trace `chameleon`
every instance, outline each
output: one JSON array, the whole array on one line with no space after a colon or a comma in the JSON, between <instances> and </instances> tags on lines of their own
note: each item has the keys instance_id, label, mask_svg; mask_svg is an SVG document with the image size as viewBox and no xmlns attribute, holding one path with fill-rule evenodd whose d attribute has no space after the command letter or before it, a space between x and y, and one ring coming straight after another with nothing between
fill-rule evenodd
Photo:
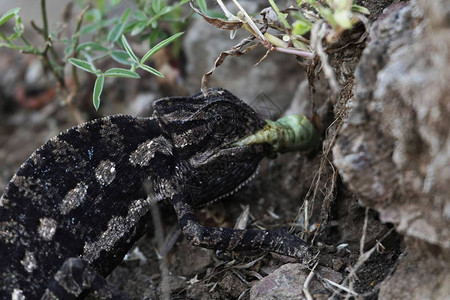
<instances>
[{"instance_id":1,"label":"chameleon","mask_svg":"<svg viewBox=\"0 0 450 300\"><path fill-rule=\"evenodd\" d=\"M157 202L167 202L173 207L183 234L190 243L202 247L237 251L246 250L270 251L308 261L314 256L310 245L297 236L281 230L266 231L262 230L209 227L201 225L195 214L195 208L234 192L254 175L261 159L274 153L293 150L293 142L299 150L307 151L317 143L317 134L309 121L302 117L277 123L263 121L252 108L224 89L215 88L190 97L169 97L156 100L152 117L134 117L126 115L114 115L90 121L72 128L51 139L33 153L12 178L0 200L0 299L82 299L87 296L100 299L127 299L124 295L108 284L104 279L121 261L134 242L147 231L151 219L150 207Z\"/></svg>"}]
</instances>

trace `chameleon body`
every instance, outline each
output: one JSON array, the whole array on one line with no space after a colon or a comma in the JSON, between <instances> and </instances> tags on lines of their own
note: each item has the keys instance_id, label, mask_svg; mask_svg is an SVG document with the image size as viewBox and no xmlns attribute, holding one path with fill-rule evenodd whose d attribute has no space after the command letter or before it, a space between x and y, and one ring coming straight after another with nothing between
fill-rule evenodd
<instances>
[{"instance_id":1,"label":"chameleon body","mask_svg":"<svg viewBox=\"0 0 450 300\"><path fill-rule=\"evenodd\" d=\"M208 248L235 250L267 250L307 260L311 258L311 251L304 241L297 237L280 231L240 230L200 226L193 208L233 192L253 175L261 159L273 151L267 143L251 143L231 144L261 130L266 124L251 108L228 92L221 89L211 89L205 95L201 94L190 97L175 97L158 100L155 104L153 118L142 118L120 115L94 120L70 129L47 142L32 154L13 177L0 201L0 299L65 299L80 299L88 295L104 299L125 299L120 293L109 287L101 276L106 276L118 265L135 241L145 233L150 220L150 208L153 202L165 201L173 205L184 234L191 243ZM151 183L153 191L144 188L147 182Z\"/></svg>"}]
</instances>

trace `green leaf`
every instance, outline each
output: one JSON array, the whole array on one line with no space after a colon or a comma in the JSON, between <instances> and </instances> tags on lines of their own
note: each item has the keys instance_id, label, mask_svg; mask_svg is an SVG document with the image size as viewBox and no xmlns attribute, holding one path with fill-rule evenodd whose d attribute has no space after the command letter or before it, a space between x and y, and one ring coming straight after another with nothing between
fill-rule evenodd
<instances>
[{"instance_id":1,"label":"green leaf","mask_svg":"<svg viewBox=\"0 0 450 300\"><path fill-rule=\"evenodd\" d=\"M163 78L164 78L164 75L160 72L153 68L143 64L139 64L138 67L150 73L160 77Z\"/></svg>"},{"instance_id":2,"label":"green leaf","mask_svg":"<svg viewBox=\"0 0 450 300\"><path fill-rule=\"evenodd\" d=\"M95 109L98 110L98 109L100 105L100 96L102 92L104 83L104 75L102 74L98 76L95 82L93 93L93 104Z\"/></svg>"},{"instance_id":3,"label":"green leaf","mask_svg":"<svg viewBox=\"0 0 450 300\"><path fill-rule=\"evenodd\" d=\"M89 62L74 58L69 58L69 62L79 68L90 73L96 74L97 73L95 67L89 63Z\"/></svg>"},{"instance_id":4,"label":"green leaf","mask_svg":"<svg viewBox=\"0 0 450 300\"><path fill-rule=\"evenodd\" d=\"M16 23L13 29L14 29L15 34L12 35L10 39L14 39L21 36L24 32L25 28L24 24L22 22L21 17L17 15L16 18Z\"/></svg>"},{"instance_id":5,"label":"green leaf","mask_svg":"<svg viewBox=\"0 0 450 300\"><path fill-rule=\"evenodd\" d=\"M141 21L141 22L136 23L131 31L130 35L134 36L142 32L147 26L147 25L145 21Z\"/></svg>"},{"instance_id":6,"label":"green leaf","mask_svg":"<svg viewBox=\"0 0 450 300\"><path fill-rule=\"evenodd\" d=\"M126 23L129 17L131 12L131 8L128 8L124 13L121 18L119 22L115 25L114 25L112 29L109 33L107 37L107 39L109 42L113 42L117 41L122 34L124 29L126 25Z\"/></svg>"},{"instance_id":7,"label":"green leaf","mask_svg":"<svg viewBox=\"0 0 450 300\"><path fill-rule=\"evenodd\" d=\"M200 8L202 12L206 12L207 11L207 7L206 0L197 0L195 1Z\"/></svg>"},{"instance_id":8,"label":"green leaf","mask_svg":"<svg viewBox=\"0 0 450 300\"><path fill-rule=\"evenodd\" d=\"M117 41L120 36L121 35L123 31L124 25L123 23L119 23L115 25L114 25L112 29L108 34L107 39L109 42L113 42Z\"/></svg>"},{"instance_id":9,"label":"green leaf","mask_svg":"<svg viewBox=\"0 0 450 300\"><path fill-rule=\"evenodd\" d=\"M161 4L160 0L153 0L152 3L152 8L155 13L159 13L161 9Z\"/></svg>"},{"instance_id":10,"label":"green leaf","mask_svg":"<svg viewBox=\"0 0 450 300\"><path fill-rule=\"evenodd\" d=\"M311 23L300 20L297 20L292 24L293 28L293 33L297 35L302 35L310 31L311 27Z\"/></svg>"},{"instance_id":11,"label":"green leaf","mask_svg":"<svg viewBox=\"0 0 450 300\"><path fill-rule=\"evenodd\" d=\"M90 24L82 27L80 31L80 35L84 35L88 34L93 33L98 30L100 29L100 27L99 25L95 23L96 24Z\"/></svg>"},{"instance_id":12,"label":"green leaf","mask_svg":"<svg viewBox=\"0 0 450 300\"><path fill-rule=\"evenodd\" d=\"M70 39L66 38L61 38L60 41L61 42L65 44L71 44L72 42Z\"/></svg>"},{"instance_id":13,"label":"green leaf","mask_svg":"<svg viewBox=\"0 0 450 300\"><path fill-rule=\"evenodd\" d=\"M137 57L134 53L124 35L122 35L121 42L122 42L125 49L129 56L134 62L139 63L139 61Z\"/></svg>"},{"instance_id":14,"label":"green leaf","mask_svg":"<svg viewBox=\"0 0 450 300\"><path fill-rule=\"evenodd\" d=\"M366 15L370 14L370 11L365 7L359 5L353 4L352 7L352 11L354 12L358 12L364 14L368 14Z\"/></svg>"},{"instance_id":15,"label":"green leaf","mask_svg":"<svg viewBox=\"0 0 450 300\"><path fill-rule=\"evenodd\" d=\"M100 10L96 8L89 9L85 16L86 21L89 22L96 22L101 20L101 14Z\"/></svg>"},{"instance_id":16,"label":"green leaf","mask_svg":"<svg viewBox=\"0 0 450 300\"><path fill-rule=\"evenodd\" d=\"M148 18L147 14L143 11L139 10L137 11L135 11L133 15L136 20L142 21L146 21Z\"/></svg>"},{"instance_id":17,"label":"green leaf","mask_svg":"<svg viewBox=\"0 0 450 300\"><path fill-rule=\"evenodd\" d=\"M9 20L16 15L17 15L21 8L14 8L4 13L0 18L0 26L7 22Z\"/></svg>"},{"instance_id":18,"label":"green leaf","mask_svg":"<svg viewBox=\"0 0 450 300\"><path fill-rule=\"evenodd\" d=\"M65 58L66 57L68 56L72 53L73 49L73 45L70 45L64 49Z\"/></svg>"},{"instance_id":19,"label":"green leaf","mask_svg":"<svg viewBox=\"0 0 450 300\"><path fill-rule=\"evenodd\" d=\"M112 51L111 56L114 60L120 63L127 65L132 65L133 63L130 59L130 58L127 52L123 51L115 50L116 51Z\"/></svg>"},{"instance_id":20,"label":"green leaf","mask_svg":"<svg viewBox=\"0 0 450 300\"><path fill-rule=\"evenodd\" d=\"M96 42L86 42L77 46L76 51L83 51L81 50L94 51L107 52L108 50L107 48Z\"/></svg>"},{"instance_id":21,"label":"green leaf","mask_svg":"<svg viewBox=\"0 0 450 300\"><path fill-rule=\"evenodd\" d=\"M341 27L346 29L350 29L352 27L351 18L350 12L343 10L338 10L340 11L336 11L333 15L334 21Z\"/></svg>"},{"instance_id":22,"label":"green leaf","mask_svg":"<svg viewBox=\"0 0 450 300\"><path fill-rule=\"evenodd\" d=\"M123 23L127 23L126 22L128 19L131 13L132 10L133 9L129 8L125 10L122 16L120 21Z\"/></svg>"},{"instance_id":23,"label":"green leaf","mask_svg":"<svg viewBox=\"0 0 450 300\"><path fill-rule=\"evenodd\" d=\"M281 21L281 22L286 28L290 29L291 27L289 23L287 22L286 18L287 14L281 13L278 7L274 1L273 0L269 0L269 2L271 5L273 9L276 13L278 17L279 21Z\"/></svg>"},{"instance_id":24,"label":"green leaf","mask_svg":"<svg viewBox=\"0 0 450 300\"><path fill-rule=\"evenodd\" d=\"M118 77L131 78L135 78L139 79L140 78L139 74L133 71L127 69L119 68L114 68L110 69L105 72L105 76L110 77Z\"/></svg>"},{"instance_id":25,"label":"green leaf","mask_svg":"<svg viewBox=\"0 0 450 300\"><path fill-rule=\"evenodd\" d=\"M150 57L177 38L183 34L185 32L179 32L164 40L159 43L148 51L142 58L140 62L142 64L144 64Z\"/></svg>"},{"instance_id":26,"label":"green leaf","mask_svg":"<svg viewBox=\"0 0 450 300\"><path fill-rule=\"evenodd\" d=\"M176 9L176 6L166 6L162 8L158 14L158 17L162 16Z\"/></svg>"}]
</instances>

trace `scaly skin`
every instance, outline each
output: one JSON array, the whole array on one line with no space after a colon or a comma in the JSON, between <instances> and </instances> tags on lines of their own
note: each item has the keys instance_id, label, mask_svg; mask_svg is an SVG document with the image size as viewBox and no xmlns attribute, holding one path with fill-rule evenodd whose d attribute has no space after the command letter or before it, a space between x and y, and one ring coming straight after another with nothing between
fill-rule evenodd
<instances>
[{"instance_id":1,"label":"scaly skin","mask_svg":"<svg viewBox=\"0 0 450 300\"><path fill-rule=\"evenodd\" d=\"M149 223L151 202L166 201L172 204L186 238L194 244L208 248L234 250L266 250L307 260L311 259L311 251L305 242L296 236L277 231L245 230L206 227L199 224L194 212L194 207L208 202L234 191L254 173L261 159L273 151L267 142L228 147L234 142L263 128L266 123L248 106L225 90L212 89L205 95L160 99L156 104L153 118L136 118L129 116L113 116L91 121L68 130L49 141L33 153L13 177L0 201L0 299L35 299L44 294L43 299L75 299L88 295L102 295L103 299L125 299L121 294L106 286L99 276L106 276L116 267L133 244L145 231ZM151 182L152 192L143 188L147 182Z\"/></svg>"}]
</instances>

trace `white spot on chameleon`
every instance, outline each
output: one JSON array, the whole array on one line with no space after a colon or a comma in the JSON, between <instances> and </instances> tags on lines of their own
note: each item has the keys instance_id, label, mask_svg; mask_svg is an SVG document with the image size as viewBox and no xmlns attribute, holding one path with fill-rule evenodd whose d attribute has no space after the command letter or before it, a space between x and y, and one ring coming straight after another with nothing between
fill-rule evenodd
<instances>
[{"instance_id":1,"label":"white spot on chameleon","mask_svg":"<svg viewBox=\"0 0 450 300\"><path fill-rule=\"evenodd\" d=\"M111 183L114 179L116 175L116 171L115 164L112 162L108 160L102 160L95 170L95 173L97 181L103 186L111 184Z\"/></svg>"},{"instance_id":2,"label":"white spot on chameleon","mask_svg":"<svg viewBox=\"0 0 450 300\"><path fill-rule=\"evenodd\" d=\"M60 204L59 207L60 210L63 215L67 214L73 209L81 205L85 199L87 192L88 186L83 182L79 182L76 187L70 190L63 199Z\"/></svg>"},{"instance_id":3,"label":"white spot on chameleon","mask_svg":"<svg viewBox=\"0 0 450 300\"><path fill-rule=\"evenodd\" d=\"M40 224L38 228L38 232L41 237L45 240L50 241L53 237L56 231L57 225L57 221L51 218L40 218Z\"/></svg>"},{"instance_id":4,"label":"white spot on chameleon","mask_svg":"<svg viewBox=\"0 0 450 300\"><path fill-rule=\"evenodd\" d=\"M26 299L24 295L23 296L23 291L20 289L14 289L12 294L11 295L11 299L14 300L24 300Z\"/></svg>"},{"instance_id":5,"label":"white spot on chameleon","mask_svg":"<svg viewBox=\"0 0 450 300\"><path fill-rule=\"evenodd\" d=\"M182 148L190 144L194 136L193 130L191 129L190 129L178 134L174 133L173 136L174 141L177 148Z\"/></svg>"},{"instance_id":6,"label":"white spot on chameleon","mask_svg":"<svg viewBox=\"0 0 450 300\"><path fill-rule=\"evenodd\" d=\"M29 159L32 160L35 165L38 165L42 161L41 157L38 153L34 152L30 157Z\"/></svg>"},{"instance_id":7,"label":"white spot on chameleon","mask_svg":"<svg viewBox=\"0 0 450 300\"><path fill-rule=\"evenodd\" d=\"M168 179L164 178L160 178L155 186L155 191L160 194L170 198L174 196L175 195L177 191L176 188L176 184L172 181Z\"/></svg>"},{"instance_id":8,"label":"white spot on chameleon","mask_svg":"<svg viewBox=\"0 0 450 300\"><path fill-rule=\"evenodd\" d=\"M26 177L22 176L18 176L16 173L11 180L11 182L15 185L19 187L26 181Z\"/></svg>"},{"instance_id":9,"label":"white spot on chameleon","mask_svg":"<svg viewBox=\"0 0 450 300\"><path fill-rule=\"evenodd\" d=\"M23 260L21 260L21 264L23 265L25 269L28 273L32 273L34 269L38 268L37 267L37 262L33 252L26 251Z\"/></svg>"},{"instance_id":10,"label":"white spot on chameleon","mask_svg":"<svg viewBox=\"0 0 450 300\"><path fill-rule=\"evenodd\" d=\"M95 242L87 242L84 246L82 258L89 263L91 263L97 259L102 250L109 252L113 250L115 245L123 236L124 232L129 232L132 228L133 224L136 224L140 218L146 214L150 209L151 202L155 202L148 198L146 199L142 199L134 200L131 204L128 210L127 216L124 217L120 216L114 216L109 220L107 228Z\"/></svg>"},{"instance_id":11,"label":"white spot on chameleon","mask_svg":"<svg viewBox=\"0 0 450 300\"><path fill-rule=\"evenodd\" d=\"M0 207L5 206L8 201L9 200L5 199L3 195L0 197Z\"/></svg>"},{"instance_id":12,"label":"white spot on chameleon","mask_svg":"<svg viewBox=\"0 0 450 300\"><path fill-rule=\"evenodd\" d=\"M146 142L140 144L137 148L130 156L129 160L133 165L148 166L150 162L155 156L156 153L159 152L166 155L172 155L172 146L170 142L162 136L149 140L145 141Z\"/></svg>"}]
</instances>

